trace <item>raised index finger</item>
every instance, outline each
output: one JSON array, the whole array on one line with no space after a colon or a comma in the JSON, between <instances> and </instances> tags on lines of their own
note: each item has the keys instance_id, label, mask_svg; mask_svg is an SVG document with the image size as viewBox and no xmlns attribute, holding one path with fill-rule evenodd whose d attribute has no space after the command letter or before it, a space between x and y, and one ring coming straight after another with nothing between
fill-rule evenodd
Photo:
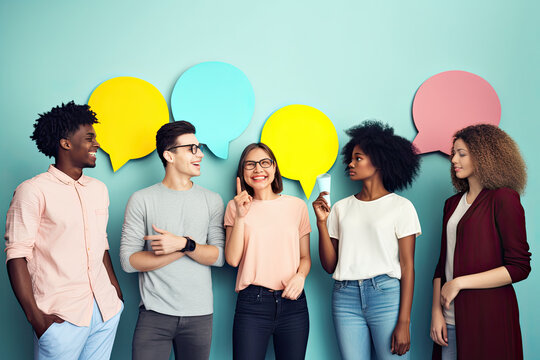
<instances>
[{"instance_id":1,"label":"raised index finger","mask_svg":"<svg viewBox=\"0 0 540 360\"><path fill-rule=\"evenodd\" d=\"M242 191L241 182L239 177L236 178L237 195L239 195Z\"/></svg>"}]
</instances>

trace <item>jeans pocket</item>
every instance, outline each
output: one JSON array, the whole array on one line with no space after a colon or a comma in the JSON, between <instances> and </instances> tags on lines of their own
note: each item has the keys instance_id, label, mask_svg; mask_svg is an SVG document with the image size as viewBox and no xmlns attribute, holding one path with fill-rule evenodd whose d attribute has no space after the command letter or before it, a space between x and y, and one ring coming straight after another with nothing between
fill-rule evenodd
<instances>
[{"instance_id":1,"label":"jeans pocket","mask_svg":"<svg viewBox=\"0 0 540 360\"><path fill-rule=\"evenodd\" d=\"M260 294L249 293L240 291L238 294L237 299L237 303L250 304L256 304L261 302L261 298Z\"/></svg>"},{"instance_id":2,"label":"jeans pocket","mask_svg":"<svg viewBox=\"0 0 540 360\"><path fill-rule=\"evenodd\" d=\"M333 288L334 291L339 291L341 290L347 286L347 282L345 281L343 281L335 280Z\"/></svg>"},{"instance_id":3,"label":"jeans pocket","mask_svg":"<svg viewBox=\"0 0 540 360\"><path fill-rule=\"evenodd\" d=\"M384 292L399 292L400 290L400 280L384 275L386 276L376 279L375 284L375 288L377 291Z\"/></svg>"},{"instance_id":4,"label":"jeans pocket","mask_svg":"<svg viewBox=\"0 0 540 360\"><path fill-rule=\"evenodd\" d=\"M53 332L53 328L61 324L59 323L53 322L38 339L38 343L42 344L40 343L46 342L49 337L53 335L50 334Z\"/></svg>"}]
</instances>

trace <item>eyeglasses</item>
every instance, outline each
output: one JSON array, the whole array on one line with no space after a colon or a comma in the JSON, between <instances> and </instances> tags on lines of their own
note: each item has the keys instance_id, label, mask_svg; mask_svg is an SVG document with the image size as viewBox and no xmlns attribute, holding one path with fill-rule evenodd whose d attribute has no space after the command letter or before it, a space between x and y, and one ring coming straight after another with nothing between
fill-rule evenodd
<instances>
[{"instance_id":1,"label":"eyeglasses","mask_svg":"<svg viewBox=\"0 0 540 360\"><path fill-rule=\"evenodd\" d=\"M166 151L170 151L174 149L184 147L188 147L192 154L196 154L197 152L197 150L203 151L201 147L205 144L187 144L185 145L177 145L172 147L168 149L166 149Z\"/></svg>"},{"instance_id":2,"label":"eyeglasses","mask_svg":"<svg viewBox=\"0 0 540 360\"><path fill-rule=\"evenodd\" d=\"M244 169L247 170L252 170L256 168L256 167L258 163L263 168L268 168L272 166L274 162L273 160L268 158L264 158L259 161L245 161L243 165Z\"/></svg>"}]
</instances>

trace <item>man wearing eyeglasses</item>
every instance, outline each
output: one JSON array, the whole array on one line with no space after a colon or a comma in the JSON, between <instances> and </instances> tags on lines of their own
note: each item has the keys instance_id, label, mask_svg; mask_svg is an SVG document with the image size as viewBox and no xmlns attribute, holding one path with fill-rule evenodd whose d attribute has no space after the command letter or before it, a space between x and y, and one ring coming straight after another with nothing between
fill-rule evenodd
<instances>
[{"instance_id":1,"label":"man wearing eyeglasses","mask_svg":"<svg viewBox=\"0 0 540 360\"><path fill-rule=\"evenodd\" d=\"M120 258L123 269L127 272L139 272L139 285L141 297L141 305L132 345L133 359L168 359L172 345L176 359L209 359L212 329L213 299L210 266L222 266L224 262L223 250L224 244L223 218L224 212L223 201L219 195L192 183L191 178L200 175L200 166L203 155L192 124L184 120L166 124L158 130L156 137L157 152L165 168L165 177L160 183L135 192L128 201L122 233Z\"/></svg>"}]
</instances>

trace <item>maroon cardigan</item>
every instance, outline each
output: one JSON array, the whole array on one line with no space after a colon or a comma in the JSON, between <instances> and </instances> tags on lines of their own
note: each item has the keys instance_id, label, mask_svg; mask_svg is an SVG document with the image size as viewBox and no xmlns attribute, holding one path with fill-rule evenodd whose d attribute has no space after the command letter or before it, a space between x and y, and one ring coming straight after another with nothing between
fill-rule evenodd
<instances>
[{"instance_id":1,"label":"maroon cardigan","mask_svg":"<svg viewBox=\"0 0 540 360\"><path fill-rule=\"evenodd\" d=\"M525 217L518 193L508 188L501 188L494 190L482 190L458 224L454 260L454 278L466 275L482 272L502 266L507 268L513 283L525 279L530 272L530 253L526 238ZM517 300L512 284L496 288L461 290L454 300L457 344L457 356L459 360L503 359L514 360L523 359L523 353ZM446 282L445 269L447 242L447 223L457 206L463 194L459 193L447 199L444 207L442 237L440 257L433 278L441 278L441 286ZM435 344L432 359L441 359L441 346Z\"/></svg>"}]
</instances>

